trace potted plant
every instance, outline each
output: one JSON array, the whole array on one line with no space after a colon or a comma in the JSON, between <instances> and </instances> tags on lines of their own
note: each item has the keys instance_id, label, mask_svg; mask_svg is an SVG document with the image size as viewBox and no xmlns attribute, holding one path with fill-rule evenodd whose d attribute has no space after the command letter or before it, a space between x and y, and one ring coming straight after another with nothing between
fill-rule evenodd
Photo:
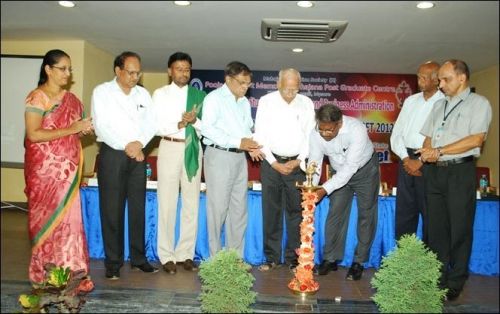
<instances>
[{"instance_id":1,"label":"potted plant","mask_svg":"<svg viewBox=\"0 0 500 314\"><path fill-rule=\"evenodd\" d=\"M403 236L397 243L397 248L382 259L382 263L381 267L374 275L371 281L372 286L378 290L372 298L379 308L380 312L387 313L438 313L442 312L446 290L440 290L438 286L441 263L437 258L436 254L427 249L423 242L417 238L415 234Z\"/></svg>"},{"instance_id":2,"label":"potted plant","mask_svg":"<svg viewBox=\"0 0 500 314\"><path fill-rule=\"evenodd\" d=\"M255 278L249 271L252 268L240 258L235 249L223 249L216 254L210 259L201 263L199 274L202 285L202 291L199 298L201 302L201 309L203 312L216 313L246 313L250 312L250 305L254 303L257 295L252 289Z\"/></svg>"},{"instance_id":3,"label":"potted plant","mask_svg":"<svg viewBox=\"0 0 500 314\"><path fill-rule=\"evenodd\" d=\"M84 295L92 290L94 286L89 276L86 275L84 270L71 271L69 267L63 267L48 263L44 268L46 271L46 280L38 285L34 285L30 294L20 294L19 301L23 309L23 313L48 313L51 306L56 306L59 313L78 313L81 307L85 302Z\"/></svg>"}]
</instances>

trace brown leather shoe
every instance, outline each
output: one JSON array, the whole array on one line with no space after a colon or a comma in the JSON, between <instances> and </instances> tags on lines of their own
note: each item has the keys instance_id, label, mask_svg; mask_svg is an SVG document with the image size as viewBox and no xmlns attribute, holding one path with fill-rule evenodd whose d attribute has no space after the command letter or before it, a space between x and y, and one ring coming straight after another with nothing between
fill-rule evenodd
<instances>
[{"instance_id":1,"label":"brown leather shoe","mask_svg":"<svg viewBox=\"0 0 500 314\"><path fill-rule=\"evenodd\" d=\"M196 264L190 259L188 259L184 261L183 266L186 271L196 271L198 268Z\"/></svg>"},{"instance_id":2,"label":"brown leather shoe","mask_svg":"<svg viewBox=\"0 0 500 314\"><path fill-rule=\"evenodd\" d=\"M171 274L176 274L176 266L174 262L170 261L164 264L163 265L163 270L168 273Z\"/></svg>"}]
</instances>

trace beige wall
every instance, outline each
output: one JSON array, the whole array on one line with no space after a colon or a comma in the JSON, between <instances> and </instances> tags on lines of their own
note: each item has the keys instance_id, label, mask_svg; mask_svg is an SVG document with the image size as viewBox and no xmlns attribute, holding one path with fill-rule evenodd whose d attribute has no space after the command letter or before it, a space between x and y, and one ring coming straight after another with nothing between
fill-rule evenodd
<instances>
[{"instance_id":1,"label":"beige wall","mask_svg":"<svg viewBox=\"0 0 500 314\"><path fill-rule=\"evenodd\" d=\"M113 79L114 75L113 64L115 56L101 50L85 41L84 46L84 78L83 80L84 90L82 98L87 116L90 116L91 102L91 98L93 90L96 86L106 81ZM82 139L82 144L84 151L84 174L89 174L93 172L95 161L95 157L98 151L98 147L95 135L87 136Z\"/></svg>"},{"instance_id":2,"label":"beige wall","mask_svg":"<svg viewBox=\"0 0 500 314\"><path fill-rule=\"evenodd\" d=\"M486 97L490 102L492 109L492 118L486 142L484 144L482 154L478 161L477 166L490 167L490 185L499 188L499 180L498 176L499 172L499 93L499 66L497 65L479 72L473 73L471 76L470 85L475 87L477 93Z\"/></svg>"},{"instance_id":3,"label":"beige wall","mask_svg":"<svg viewBox=\"0 0 500 314\"><path fill-rule=\"evenodd\" d=\"M168 84L169 82L169 78L167 73L166 71L163 73L144 73L144 74L141 81L143 85L143 86L150 92L151 96L156 89Z\"/></svg>"},{"instance_id":4,"label":"beige wall","mask_svg":"<svg viewBox=\"0 0 500 314\"><path fill-rule=\"evenodd\" d=\"M85 107L85 113L90 115L90 101L93 88L98 84L111 79L114 76L113 71L113 56L99 49L84 41L10 41L6 40L1 42L1 54L28 55L38 55L43 56L48 51L52 49L61 49L70 55L72 63L73 73L73 83L69 89L81 99ZM1 168L1 200L16 202L23 202L27 200L23 190L25 186L23 169ZM94 138L89 137L83 141L84 151L84 172L88 172L92 170L97 149Z\"/></svg>"}]
</instances>

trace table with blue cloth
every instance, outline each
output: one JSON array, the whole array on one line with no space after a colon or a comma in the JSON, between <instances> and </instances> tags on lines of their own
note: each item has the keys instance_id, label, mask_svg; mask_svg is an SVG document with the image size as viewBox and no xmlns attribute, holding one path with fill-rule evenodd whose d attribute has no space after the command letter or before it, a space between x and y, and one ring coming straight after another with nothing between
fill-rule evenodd
<instances>
[{"instance_id":1,"label":"table with blue cloth","mask_svg":"<svg viewBox=\"0 0 500 314\"><path fill-rule=\"evenodd\" d=\"M469 267L471 273L494 276L499 276L499 200L478 200L475 219L472 252ZM380 267L382 257L386 255L395 248L395 197L380 197L379 201L377 230L370 253L369 261L365 263L365 267ZM245 237L244 260L248 263L254 265L261 265L265 260L263 245L262 198L261 192L255 191L248 191L248 222ZM81 196L83 221L88 243L90 258L102 259L105 257L101 232L98 187L81 187ZM148 190L146 194L145 239L146 256L151 261L158 261L157 248L157 194L155 190ZM320 264L323 254L325 223L329 208L329 199L325 198L316 206L314 227L315 263ZM206 220L206 194L201 192L198 220L198 229L195 253L195 260L204 260L210 258ZM352 262L357 241L356 231L357 217L357 203L354 197L350 218L346 243L344 259L339 265L349 266ZM128 222L125 214L125 242L124 253L125 259L129 260ZM175 239L178 239L181 202L179 198ZM421 227L419 222L419 230L416 235L421 237ZM224 232L221 236L221 241L224 242ZM286 242L286 232L282 240Z\"/></svg>"}]
</instances>

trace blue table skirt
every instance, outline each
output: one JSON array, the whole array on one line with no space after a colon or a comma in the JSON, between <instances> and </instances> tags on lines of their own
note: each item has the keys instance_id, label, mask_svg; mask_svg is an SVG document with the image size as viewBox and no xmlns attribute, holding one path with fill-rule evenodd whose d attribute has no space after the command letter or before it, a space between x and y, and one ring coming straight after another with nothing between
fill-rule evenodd
<instances>
[{"instance_id":1,"label":"blue table skirt","mask_svg":"<svg viewBox=\"0 0 500 314\"><path fill-rule=\"evenodd\" d=\"M478 201L474 226L474 235L472 251L469 267L470 272L477 274L499 276L499 200L495 201ZM395 197L379 197L378 226L371 250L369 260L364 266L379 268L382 257L387 255L396 245L395 236ZM90 257L100 259L104 258L104 253L99 208L98 187L84 187L80 189L81 195L83 221L87 238ZM265 261L263 249L263 234L261 200L261 192L248 191L248 223L245 238L244 260L248 263L254 265L259 265ZM157 248L157 192L149 189L146 196L146 226L145 233L146 255L149 260L158 261ZM325 198L316 206L314 239L315 249L315 262L320 263L323 256L324 235L325 223L329 207L329 198ZM206 224L206 194L201 193L198 223L198 233L195 251L195 259L203 260L209 258L208 238ZM355 197L351 212L344 258L340 265L347 266L352 263L356 243L357 205ZM128 223L127 215L125 215L125 246L124 251L125 259L129 260ZM178 221L181 204L179 199L176 233L175 238L178 239L179 225ZM420 223L417 236L421 236ZM224 242L224 233L220 238ZM286 241L285 233L282 242Z\"/></svg>"}]
</instances>

